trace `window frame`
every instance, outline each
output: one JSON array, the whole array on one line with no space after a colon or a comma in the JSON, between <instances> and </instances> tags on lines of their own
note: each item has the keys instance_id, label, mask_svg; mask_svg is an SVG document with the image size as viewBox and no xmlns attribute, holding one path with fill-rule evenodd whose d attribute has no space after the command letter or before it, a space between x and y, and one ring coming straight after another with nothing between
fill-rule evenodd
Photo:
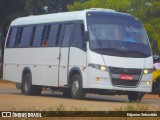
<instances>
[{"instance_id":1,"label":"window frame","mask_svg":"<svg viewBox=\"0 0 160 120\"><path fill-rule=\"evenodd\" d=\"M14 47L21 47L21 43L20 45L21 42L23 30L24 27L22 26L20 27L18 27L18 28L15 39Z\"/></svg>"},{"instance_id":2,"label":"window frame","mask_svg":"<svg viewBox=\"0 0 160 120\"><path fill-rule=\"evenodd\" d=\"M70 47L71 43L71 42L73 39L74 32L75 28L75 22L67 22L63 24L62 27L60 38L59 43L60 48L61 47ZM73 25L73 26L72 30L70 34L71 34L70 39L68 43L68 45L64 46L63 46L63 42L65 35L65 26L67 25Z\"/></svg>"},{"instance_id":3,"label":"window frame","mask_svg":"<svg viewBox=\"0 0 160 120\"><path fill-rule=\"evenodd\" d=\"M14 44L15 45L15 42L16 42L16 35L17 35L18 27L15 26L12 26L10 27L9 33L12 28L12 30L10 34L10 38L7 38L7 42L6 42L6 48L15 48ZM13 43L10 45L11 37L15 37L13 38L14 39ZM15 32L15 34L12 33ZM9 34L8 34L9 35ZM13 35L12 35L13 34ZM9 37L9 36L8 36Z\"/></svg>"},{"instance_id":4,"label":"window frame","mask_svg":"<svg viewBox=\"0 0 160 120\"><path fill-rule=\"evenodd\" d=\"M32 34L32 32L34 28L34 26L25 26L24 25L23 30L20 43L22 48L26 48L30 47L31 40ZM28 36L26 37L25 38L24 40L24 35L25 36ZM27 44L23 44L25 43L29 43ZM27 32L26 33L26 31L27 31ZM24 34L24 32L25 32L25 33ZM30 36L29 37L29 35L30 35ZM26 41L27 41L28 42L26 42Z\"/></svg>"},{"instance_id":5,"label":"window frame","mask_svg":"<svg viewBox=\"0 0 160 120\"><path fill-rule=\"evenodd\" d=\"M85 31L85 27L83 21L79 21L77 22L76 22L74 31L73 38L71 42L71 47L75 47L80 49L84 51L86 51L86 43L87 42L83 41L83 32ZM83 45L80 47L77 45L72 44L74 43L74 39L76 31L77 24L78 25L82 26L81 25L83 26L82 35L82 44L84 44L84 48Z\"/></svg>"},{"instance_id":6,"label":"window frame","mask_svg":"<svg viewBox=\"0 0 160 120\"><path fill-rule=\"evenodd\" d=\"M70 21L58 22L44 23L36 24L20 25L14 26L10 26L10 30L11 30L11 28L13 33L13 28L17 28L16 36L17 37L18 30L19 28L23 28L27 26L29 26L33 27L32 30L32 32L30 40L30 45L27 47L19 46L15 46L17 45L16 41L16 37L15 39L14 45L13 47L9 47L9 43L10 39L8 38L7 37L6 48L38 48L45 47L43 48L52 47L71 47L71 43L72 43L75 30L75 27L76 23L80 23L84 24L83 20L76 20L74 21ZM58 32L55 34L57 34L56 39L56 43L53 45L49 45L48 43L48 46L41 46L41 44L38 46L33 46L34 41L33 40L35 39L36 31L37 27L40 26L48 26L46 25L50 25L50 29L48 39L49 42L49 38L51 33L50 34L51 30L51 27L55 25L58 25ZM62 42L64 33L64 25L67 24L74 24L74 25L71 38L69 42L69 45L67 46L62 46ZM23 30L22 31L22 32L20 39L19 43L20 41L21 43L22 34L23 34ZM41 35L41 40L40 40L42 44L42 37ZM8 34L9 36L9 33Z\"/></svg>"}]
</instances>

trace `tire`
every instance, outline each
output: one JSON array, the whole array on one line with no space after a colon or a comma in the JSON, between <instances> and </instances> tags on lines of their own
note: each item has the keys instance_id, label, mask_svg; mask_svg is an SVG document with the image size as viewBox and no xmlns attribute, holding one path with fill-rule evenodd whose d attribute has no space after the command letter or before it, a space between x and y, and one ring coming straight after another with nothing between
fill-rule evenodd
<instances>
[{"instance_id":1,"label":"tire","mask_svg":"<svg viewBox=\"0 0 160 120\"><path fill-rule=\"evenodd\" d=\"M71 93L69 88L65 88L64 90L63 88L63 96L68 98L71 97Z\"/></svg>"},{"instance_id":2,"label":"tire","mask_svg":"<svg viewBox=\"0 0 160 120\"><path fill-rule=\"evenodd\" d=\"M21 83L17 83L16 81L16 88L18 89L22 89L22 84Z\"/></svg>"},{"instance_id":3,"label":"tire","mask_svg":"<svg viewBox=\"0 0 160 120\"><path fill-rule=\"evenodd\" d=\"M142 99L145 93L141 92L128 92L128 98L130 102L134 102L139 103Z\"/></svg>"},{"instance_id":4,"label":"tire","mask_svg":"<svg viewBox=\"0 0 160 120\"><path fill-rule=\"evenodd\" d=\"M32 74L29 73L25 74L23 79L21 93L27 95L40 95L42 90L42 87L40 86L36 86L32 85L32 80L31 75Z\"/></svg>"},{"instance_id":5,"label":"tire","mask_svg":"<svg viewBox=\"0 0 160 120\"><path fill-rule=\"evenodd\" d=\"M70 89L71 93L71 97L74 99L83 99L86 93L84 89L82 87L82 83L80 75L77 74L73 76L71 80L71 88Z\"/></svg>"}]
</instances>

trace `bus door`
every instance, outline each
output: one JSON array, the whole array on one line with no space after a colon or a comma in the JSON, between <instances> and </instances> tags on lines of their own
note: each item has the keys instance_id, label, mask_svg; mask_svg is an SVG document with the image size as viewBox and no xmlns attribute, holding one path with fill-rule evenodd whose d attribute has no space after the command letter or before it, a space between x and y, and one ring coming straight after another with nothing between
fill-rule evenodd
<instances>
[{"instance_id":1,"label":"bus door","mask_svg":"<svg viewBox=\"0 0 160 120\"><path fill-rule=\"evenodd\" d=\"M60 37L61 41L60 55L59 70L59 86L62 86L67 85L68 69L69 65L68 67L69 60L70 42L71 41L73 36L74 28L75 25L72 23L66 23L68 24L64 24L62 30L61 39Z\"/></svg>"}]
</instances>

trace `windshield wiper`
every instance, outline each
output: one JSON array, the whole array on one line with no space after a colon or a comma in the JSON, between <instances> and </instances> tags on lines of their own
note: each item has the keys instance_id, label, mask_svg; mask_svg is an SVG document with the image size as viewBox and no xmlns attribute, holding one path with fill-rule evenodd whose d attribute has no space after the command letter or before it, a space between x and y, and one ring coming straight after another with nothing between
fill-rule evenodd
<instances>
[{"instance_id":1,"label":"windshield wiper","mask_svg":"<svg viewBox=\"0 0 160 120\"><path fill-rule=\"evenodd\" d=\"M146 54L140 51L126 51L127 53L131 54L135 54L138 55L136 54L143 56L144 57L148 56Z\"/></svg>"},{"instance_id":2,"label":"windshield wiper","mask_svg":"<svg viewBox=\"0 0 160 120\"><path fill-rule=\"evenodd\" d=\"M123 56L126 55L124 52L118 49L114 48L96 48L92 50L99 50L112 51L122 54Z\"/></svg>"}]
</instances>

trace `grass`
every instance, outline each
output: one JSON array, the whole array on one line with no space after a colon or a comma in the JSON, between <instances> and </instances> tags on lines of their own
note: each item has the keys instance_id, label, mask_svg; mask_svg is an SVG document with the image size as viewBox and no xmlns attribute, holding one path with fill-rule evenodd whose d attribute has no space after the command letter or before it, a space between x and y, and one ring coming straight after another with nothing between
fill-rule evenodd
<instances>
[{"instance_id":1,"label":"grass","mask_svg":"<svg viewBox=\"0 0 160 120\"><path fill-rule=\"evenodd\" d=\"M148 105L139 103L131 103L133 104L128 104L128 105L124 107L114 108L114 111L160 111L160 105L155 107L155 106Z\"/></svg>"},{"instance_id":2,"label":"grass","mask_svg":"<svg viewBox=\"0 0 160 120\"><path fill-rule=\"evenodd\" d=\"M64 104L61 104L55 107L52 107L44 109L37 107L32 108L34 109L30 109L30 111L54 111L58 112L67 111L87 111L87 109L86 108L76 107L71 106L69 109L66 108ZM14 110L14 109L13 108L13 110Z\"/></svg>"},{"instance_id":3,"label":"grass","mask_svg":"<svg viewBox=\"0 0 160 120\"><path fill-rule=\"evenodd\" d=\"M32 120L32 119L34 120L38 119L36 120L41 120L43 119L48 120L52 119L57 120L62 120L60 119L69 120L73 119L76 120L112 120L116 119L127 120L129 119L134 120L132 119L141 120L151 120L155 119L159 120L158 117L135 117L137 118L133 117L120 117L122 118L116 117L91 117L93 116L89 117L82 117L84 116L76 117L63 117L64 114L65 116L67 113L65 114L65 111L77 111L83 113L87 112L87 108L75 107L72 106L68 109L67 110L64 104L61 104L55 107L51 107L46 109L43 109L36 107L32 109L31 110L31 111L35 111L39 112L41 111L45 112L52 111L56 112L57 114L62 113L62 117L61 115L60 117L56 117L50 118L52 117L38 118L29 118ZM131 103L133 104L129 104L126 106L112 109L115 111L119 111L120 113L124 111L130 111L128 112L135 111L143 111L143 112L155 110L153 111L160 111L160 106L156 107L151 106L143 104L137 103ZM14 118L14 120L26 120L26 118ZM13 109L10 111L14 111L17 109ZM102 111L100 112L105 112L103 111ZM79 116L79 115L80 114L76 115ZM6 120L5 118L4 120Z\"/></svg>"}]
</instances>

